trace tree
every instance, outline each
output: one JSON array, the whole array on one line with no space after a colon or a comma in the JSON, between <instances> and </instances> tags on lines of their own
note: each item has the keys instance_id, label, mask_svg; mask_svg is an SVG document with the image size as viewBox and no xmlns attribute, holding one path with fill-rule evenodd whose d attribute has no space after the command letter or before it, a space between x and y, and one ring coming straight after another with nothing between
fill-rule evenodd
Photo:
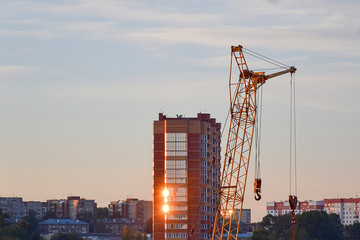
<instances>
[{"instance_id":1,"label":"tree","mask_svg":"<svg viewBox=\"0 0 360 240\"><path fill-rule=\"evenodd\" d=\"M122 240L130 240L134 239L134 235L131 230L130 228L125 225L123 228L122 235L121 233Z\"/></svg>"},{"instance_id":2,"label":"tree","mask_svg":"<svg viewBox=\"0 0 360 240\"><path fill-rule=\"evenodd\" d=\"M97 215L98 221L101 220L99 221L106 219L108 216L108 210L105 206L104 208L97 208Z\"/></svg>"},{"instance_id":3,"label":"tree","mask_svg":"<svg viewBox=\"0 0 360 240\"><path fill-rule=\"evenodd\" d=\"M53 235L51 238L51 240L83 240L83 238L77 234L75 233L60 233Z\"/></svg>"},{"instance_id":4,"label":"tree","mask_svg":"<svg viewBox=\"0 0 360 240\"><path fill-rule=\"evenodd\" d=\"M28 214L24 219L29 225L29 230L33 232L37 230L38 230L39 224L39 219L36 218L36 212L34 210L30 210Z\"/></svg>"},{"instance_id":5,"label":"tree","mask_svg":"<svg viewBox=\"0 0 360 240\"><path fill-rule=\"evenodd\" d=\"M360 224L359 222L353 223L355 224L345 226L344 231L344 239L347 240L360 240Z\"/></svg>"},{"instance_id":6,"label":"tree","mask_svg":"<svg viewBox=\"0 0 360 240\"><path fill-rule=\"evenodd\" d=\"M296 232L300 232L308 237L306 239L314 239L321 240L319 239L330 240L337 240L342 238L343 228L339 216L336 214L332 214L328 215L325 211L310 211L302 214L296 217Z\"/></svg>"},{"instance_id":7,"label":"tree","mask_svg":"<svg viewBox=\"0 0 360 240\"><path fill-rule=\"evenodd\" d=\"M342 225L339 216L335 214L328 215L325 211L311 211L310 212L306 212L300 215L296 215L295 232L295 238L298 240L335 240L342 239L343 226ZM267 239L271 240L286 239L291 239L291 231L290 214L280 216L275 216L269 215L265 216L260 224L260 229L254 232L252 239L260 240Z\"/></svg>"},{"instance_id":8,"label":"tree","mask_svg":"<svg viewBox=\"0 0 360 240\"><path fill-rule=\"evenodd\" d=\"M83 221L89 224L89 232L93 232L94 230L94 217L92 213L93 212L88 211L85 211L81 212L77 214L77 218L78 220Z\"/></svg>"},{"instance_id":9,"label":"tree","mask_svg":"<svg viewBox=\"0 0 360 240\"><path fill-rule=\"evenodd\" d=\"M281 240L286 239L286 240L290 238L290 231L291 225L290 220L290 216L291 215L288 214L284 215L275 217L271 215L268 215L263 218L263 220L260 225L262 230L263 229L269 231L270 235L273 239L276 239Z\"/></svg>"},{"instance_id":10,"label":"tree","mask_svg":"<svg viewBox=\"0 0 360 240\"><path fill-rule=\"evenodd\" d=\"M52 211L47 211L43 217L42 220L53 219L57 218L56 213Z\"/></svg>"},{"instance_id":11,"label":"tree","mask_svg":"<svg viewBox=\"0 0 360 240\"><path fill-rule=\"evenodd\" d=\"M0 233L0 238L1 240L6 239L10 239L14 240L18 239L25 240L41 240L40 231L39 233L38 229L32 230L32 226L26 221L25 220L21 220L18 225L7 226L2 229Z\"/></svg>"},{"instance_id":12,"label":"tree","mask_svg":"<svg viewBox=\"0 0 360 240\"><path fill-rule=\"evenodd\" d=\"M136 240L143 240L143 234L138 231L136 231L134 238Z\"/></svg>"},{"instance_id":13,"label":"tree","mask_svg":"<svg viewBox=\"0 0 360 240\"><path fill-rule=\"evenodd\" d=\"M261 229L254 231L254 232L251 239L254 240L271 240L273 239L271 235L270 231L269 231L265 229Z\"/></svg>"},{"instance_id":14,"label":"tree","mask_svg":"<svg viewBox=\"0 0 360 240\"><path fill-rule=\"evenodd\" d=\"M4 219L3 215L0 214L0 229L4 227L6 225L5 222L5 217Z\"/></svg>"}]
</instances>

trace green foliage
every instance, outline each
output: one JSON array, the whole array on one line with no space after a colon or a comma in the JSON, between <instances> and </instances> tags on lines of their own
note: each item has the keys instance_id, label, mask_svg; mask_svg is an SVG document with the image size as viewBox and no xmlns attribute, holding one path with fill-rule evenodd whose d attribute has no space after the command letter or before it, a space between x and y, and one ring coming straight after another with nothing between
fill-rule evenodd
<instances>
[{"instance_id":1,"label":"green foliage","mask_svg":"<svg viewBox=\"0 0 360 240\"><path fill-rule=\"evenodd\" d=\"M310 212L306 212L296 217L296 231L299 231L307 237L306 239L315 239L334 240L341 239L342 235L343 229L339 216L335 214L328 215L325 211L311 211Z\"/></svg>"},{"instance_id":2,"label":"green foliage","mask_svg":"<svg viewBox=\"0 0 360 240\"><path fill-rule=\"evenodd\" d=\"M347 240L360 240L360 223L358 222L351 225L345 226L344 231L344 239Z\"/></svg>"},{"instance_id":3,"label":"green foliage","mask_svg":"<svg viewBox=\"0 0 360 240\"><path fill-rule=\"evenodd\" d=\"M42 220L53 219L57 218L56 213L51 211L47 211L43 217Z\"/></svg>"},{"instance_id":4,"label":"green foliage","mask_svg":"<svg viewBox=\"0 0 360 240\"><path fill-rule=\"evenodd\" d=\"M123 227L122 235L121 233L122 240L132 240L134 238L134 234L132 233L131 229L126 226Z\"/></svg>"},{"instance_id":5,"label":"green foliage","mask_svg":"<svg viewBox=\"0 0 360 240\"><path fill-rule=\"evenodd\" d=\"M36 231L37 229L38 231L39 223L39 219L36 218L36 212L34 210L30 210L28 214L24 219L24 221L28 223L29 225L29 230L32 232Z\"/></svg>"},{"instance_id":6,"label":"green foliage","mask_svg":"<svg viewBox=\"0 0 360 240\"><path fill-rule=\"evenodd\" d=\"M6 224L5 223L5 219L1 214L0 217L0 229L3 228Z\"/></svg>"},{"instance_id":7,"label":"green foliage","mask_svg":"<svg viewBox=\"0 0 360 240\"><path fill-rule=\"evenodd\" d=\"M82 240L83 238L77 234L75 233L60 233L53 235L51 238L51 240Z\"/></svg>"},{"instance_id":8,"label":"green foliage","mask_svg":"<svg viewBox=\"0 0 360 240\"><path fill-rule=\"evenodd\" d=\"M250 239L255 240L271 240L275 239L271 236L270 231L264 229L260 229L254 232L252 238Z\"/></svg>"},{"instance_id":9,"label":"green foliage","mask_svg":"<svg viewBox=\"0 0 360 240\"><path fill-rule=\"evenodd\" d=\"M105 206L104 208L97 208L97 216L98 220L102 220L107 218L108 216L108 210Z\"/></svg>"},{"instance_id":10,"label":"green foliage","mask_svg":"<svg viewBox=\"0 0 360 240\"><path fill-rule=\"evenodd\" d=\"M89 232L93 232L94 230L94 218L93 214L89 211L86 211L78 213L77 218L79 220L85 222L89 224Z\"/></svg>"},{"instance_id":11,"label":"green foliage","mask_svg":"<svg viewBox=\"0 0 360 240\"><path fill-rule=\"evenodd\" d=\"M0 221L1 227L0 236L0 240L15 240L19 239L24 240L39 240L43 238L40 236L40 232L38 227L39 221L36 217L36 212L31 210L30 209L28 216L27 216L16 225L6 226L5 221L2 225L1 222L1 217L5 217L1 215L0 216Z\"/></svg>"},{"instance_id":12,"label":"green foliage","mask_svg":"<svg viewBox=\"0 0 360 240\"><path fill-rule=\"evenodd\" d=\"M143 240L143 234L138 231L135 233L134 239L135 237L135 240Z\"/></svg>"},{"instance_id":13,"label":"green foliage","mask_svg":"<svg viewBox=\"0 0 360 240\"><path fill-rule=\"evenodd\" d=\"M268 215L263 218L263 220L260 225L261 225L262 229L269 231L270 235L270 239L285 240L286 238L286 240L290 238L290 226L291 228L290 218L291 218L289 214L285 215L281 216L275 217L271 215Z\"/></svg>"},{"instance_id":14,"label":"green foliage","mask_svg":"<svg viewBox=\"0 0 360 240\"><path fill-rule=\"evenodd\" d=\"M310 211L296 216L295 233L295 238L298 240L337 240L342 239L343 227L340 220L339 216L335 214L328 215L325 211ZM272 240L291 239L291 231L290 214L280 216L275 216L269 215L265 216L260 224L261 228L254 232L252 239L259 240Z\"/></svg>"},{"instance_id":15,"label":"green foliage","mask_svg":"<svg viewBox=\"0 0 360 240\"><path fill-rule=\"evenodd\" d=\"M2 229L0 233L0 240L10 239L14 240L18 239L25 240L40 240L42 239L40 235L40 233L38 229L32 229L34 226L30 224L27 221L23 220L19 222L19 224L11 226L7 226Z\"/></svg>"},{"instance_id":16,"label":"green foliage","mask_svg":"<svg viewBox=\"0 0 360 240\"><path fill-rule=\"evenodd\" d=\"M142 240L147 239L146 234L140 233L142 232L136 231L134 234L129 227L125 226L124 225L123 230L121 237L122 240Z\"/></svg>"}]
</instances>

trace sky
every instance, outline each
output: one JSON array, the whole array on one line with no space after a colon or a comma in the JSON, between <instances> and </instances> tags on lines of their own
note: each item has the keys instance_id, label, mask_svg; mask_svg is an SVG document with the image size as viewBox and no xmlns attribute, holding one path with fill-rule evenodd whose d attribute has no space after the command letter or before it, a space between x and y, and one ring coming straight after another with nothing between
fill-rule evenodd
<instances>
[{"instance_id":1,"label":"sky","mask_svg":"<svg viewBox=\"0 0 360 240\"><path fill-rule=\"evenodd\" d=\"M356 0L304 0L202 1L131 0L116 1L110 0L34 1L0 0L0 196L18 196L27 201L42 201L74 195L96 200L99 206L105 206L111 201L132 197L148 200L152 200L152 124L161 112L172 118L179 114L190 117L205 111L224 125L229 106L228 83L231 45L240 45L298 69L296 75L297 175L298 200L318 200L337 197L357 197L360 192L359 184L360 154L359 128L360 116L359 100L360 84L358 70L360 66L360 3ZM287 200L289 193L289 117L290 74L268 80L263 89L263 105L261 153L262 201L257 202L253 199L252 186L254 171L251 161L244 207L252 209L252 221L259 221L266 213L266 202ZM245 55L250 70L261 66L258 60ZM226 133L222 139L225 150Z\"/></svg>"}]
</instances>

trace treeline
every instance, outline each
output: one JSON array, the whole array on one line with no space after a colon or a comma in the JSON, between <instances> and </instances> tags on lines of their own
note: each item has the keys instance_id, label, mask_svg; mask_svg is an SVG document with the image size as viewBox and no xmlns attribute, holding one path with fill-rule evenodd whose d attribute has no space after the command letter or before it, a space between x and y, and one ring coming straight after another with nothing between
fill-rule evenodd
<instances>
[{"instance_id":1,"label":"treeline","mask_svg":"<svg viewBox=\"0 0 360 240\"><path fill-rule=\"evenodd\" d=\"M295 239L298 240L360 240L360 223L356 223L352 225L348 225L344 227L341 223L339 215L335 214L328 214L323 211L309 211L311 212L306 212L300 215L296 215L296 223L292 227L290 214L279 216L268 215L263 218L258 229L253 232L252 240L285 240L292 239L293 229L295 232Z\"/></svg>"}]
</instances>

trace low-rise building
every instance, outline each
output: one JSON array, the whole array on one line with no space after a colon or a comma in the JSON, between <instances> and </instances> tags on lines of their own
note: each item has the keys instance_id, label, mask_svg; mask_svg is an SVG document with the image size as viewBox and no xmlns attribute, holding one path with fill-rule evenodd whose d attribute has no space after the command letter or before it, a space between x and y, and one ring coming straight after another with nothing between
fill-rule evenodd
<instances>
[{"instance_id":1,"label":"low-rise building","mask_svg":"<svg viewBox=\"0 0 360 240\"><path fill-rule=\"evenodd\" d=\"M105 227L107 233L111 233L118 234L122 233L125 226L133 230L132 228L133 222L133 221L127 218L110 218L102 220L104 221L101 222L104 223Z\"/></svg>"},{"instance_id":2,"label":"low-rise building","mask_svg":"<svg viewBox=\"0 0 360 240\"><path fill-rule=\"evenodd\" d=\"M41 234L58 233L77 233L84 234L89 233L89 224L85 222L77 220L71 219L47 219L47 220L40 222L39 225Z\"/></svg>"}]
</instances>

